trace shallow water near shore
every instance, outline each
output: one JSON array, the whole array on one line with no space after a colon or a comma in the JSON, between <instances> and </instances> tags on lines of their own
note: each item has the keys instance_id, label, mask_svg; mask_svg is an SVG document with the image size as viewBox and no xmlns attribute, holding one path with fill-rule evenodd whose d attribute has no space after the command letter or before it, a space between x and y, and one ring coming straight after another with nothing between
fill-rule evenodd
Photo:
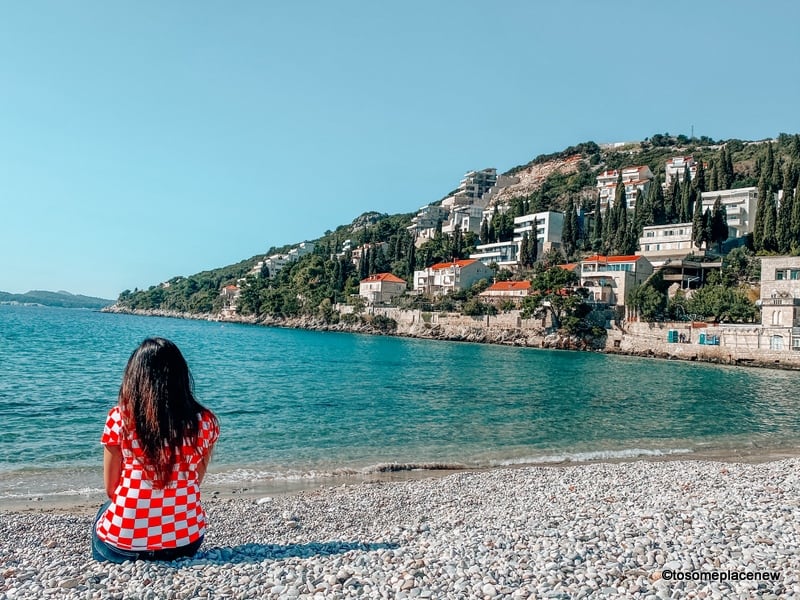
<instances>
[{"instance_id":1,"label":"shallow water near shore","mask_svg":"<svg viewBox=\"0 0 800 600\"><path fill-rule=\"evenodd\" d=\"M39 496L89 496L101 490L100 434L107 410L114 404L122 372L130 352L148 335L166 336L179 344L193 371L198 399L218 415L223 429L207 484L223 488L291 489L351 479L404 477L411 473L533 464L713 456L748 459L792 454L800 441L799 399L794 392L800 373L652 360L608 355L294 330L47 308L0 306L0 501Z\"/></svg>"}]
</instances>

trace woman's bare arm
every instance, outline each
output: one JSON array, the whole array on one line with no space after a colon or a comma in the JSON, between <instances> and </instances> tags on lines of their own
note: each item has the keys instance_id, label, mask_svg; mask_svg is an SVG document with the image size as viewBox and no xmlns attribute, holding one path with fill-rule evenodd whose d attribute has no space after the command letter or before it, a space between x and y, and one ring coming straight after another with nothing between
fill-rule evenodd
<instances>
[{"instance_id":1,"label":"woman's bare arm","mask_svg":"<svg viewBox=\"0 0 800 600\"><path fill-rule=\"evenodd\" d=\"M103 463L104 481L105 489L108 497L112 498L120 479L122 467L122 454L119 446L106 446L104 448L104 459Z\"/></svg>"}]
</instances>

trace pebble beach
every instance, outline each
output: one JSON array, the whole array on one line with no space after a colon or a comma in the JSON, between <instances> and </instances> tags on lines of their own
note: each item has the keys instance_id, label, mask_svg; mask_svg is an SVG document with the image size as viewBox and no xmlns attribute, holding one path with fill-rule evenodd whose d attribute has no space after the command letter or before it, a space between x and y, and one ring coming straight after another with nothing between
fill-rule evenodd
<instances>
[{"instance_id":1,"label":"pebble beach","mask_svg":"<svg viewBox=\"0 0 800 600\"><path fill-rule=\"evenodd\" d=\"M697 461L634 462L556 467L531 467L456 473L445 477L393 482L371 482L320 488L275 497L203 497L210 525L202 549L194 558L168 563L131 562L118 565L93 561L89 551L91 515L86 511L0 511L0 600L26 598L537 598L800 598L800 457L758 464Z\"/></svg>"}]
</instances>

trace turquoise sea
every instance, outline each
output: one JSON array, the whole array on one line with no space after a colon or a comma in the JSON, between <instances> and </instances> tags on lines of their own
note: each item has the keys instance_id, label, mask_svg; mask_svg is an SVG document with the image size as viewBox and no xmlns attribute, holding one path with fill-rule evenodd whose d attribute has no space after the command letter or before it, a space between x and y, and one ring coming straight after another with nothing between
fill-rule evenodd
<instances>
[{"instance_id":1,"label":"turquoise sea","mask_svg":"<svg viewBox=\"0 0 800 600\"><path fill-rule=\"evenodd\" d=\"M799 373L570 352L284 329L37 307L0 306L0 499L47 494L82 494L101 488L101 450L99 439L106 413L114 403L127 357L140 341L151 334L170 338L181 347L193 371L198 399L217 414L223 428L208 481L220 484L279 486L288 481L325 481L335 476L357 476L397 468L471 467L675 455L765 455L794 451L800 444Z\"/></svg>"}]
</instances>

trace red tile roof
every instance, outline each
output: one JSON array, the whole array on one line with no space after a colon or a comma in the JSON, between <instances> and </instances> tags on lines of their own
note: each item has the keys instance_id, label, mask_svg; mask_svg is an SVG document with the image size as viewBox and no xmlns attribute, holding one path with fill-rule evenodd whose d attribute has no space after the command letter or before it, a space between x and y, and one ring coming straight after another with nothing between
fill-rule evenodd
<instances>
[{"instance_id":1,"label":"red tile roof","mask_svg":"<svg viewBox=\"0 0 800 600\"><path fill-rule=\"evenodd\" d=\"M223 289L228 290L238 290L238 287L235 285L228 285L223 288Z\"/></svg>"},{"instance_id":2,"label":"red tile roof","mask_svg":"<svg viewBox=\"0 0 800 600\"><path fill-rule=\"evenodd\" d=\"M486 289L486 291L507 291L530 290L531 282L526 280L527 281L500 281L496 282Z\"/></svg>"},{"instance_id":3,"label":"red tile roof","mask_svg":"<svg viewBox=\"0 0 800 600\"><path fill-rule=\"evenodd\" d=\"M382 281L396 283L401 283L406 284L406 281L390 273L381 273L379 274L375 274L366 278L360 281L361 283L370 282L377 282Z\"/></svg>"},{"instance_id":4,"label":"red tile roof","mask_svg":"<svg viewBox=\"0 0 800 600\"><path fill-rule=\"evenodd\" d=\"M578 263L568 263L564 264L558 265L562 269L570 271L574 271L575 269L578 265Z\"/></svg>"},{"instance_id":5,"label":"red tile roof","mask_svg":"<svg viewBox=\"0 0 800 600\"><path fill-rule=\"evenodd\" d=\"M611 256L593 255L583 260L582 262L601 262L605 263L622 262L634 262L643 257L635 255Z\"/></svg>"},{"instance_id":6,"label":"red tile roof","mask_svg":"<svg viewBox=\"0 0 800 600\"><path fill-rule=\"evenodd\" d=\"M439 270L454 267L452 266L457 266L460 268L462 268L478 261L475 259L461 259L448 262L444 262L435 264L430 267L433 270Z\"/></svg>"}]
</instances>

